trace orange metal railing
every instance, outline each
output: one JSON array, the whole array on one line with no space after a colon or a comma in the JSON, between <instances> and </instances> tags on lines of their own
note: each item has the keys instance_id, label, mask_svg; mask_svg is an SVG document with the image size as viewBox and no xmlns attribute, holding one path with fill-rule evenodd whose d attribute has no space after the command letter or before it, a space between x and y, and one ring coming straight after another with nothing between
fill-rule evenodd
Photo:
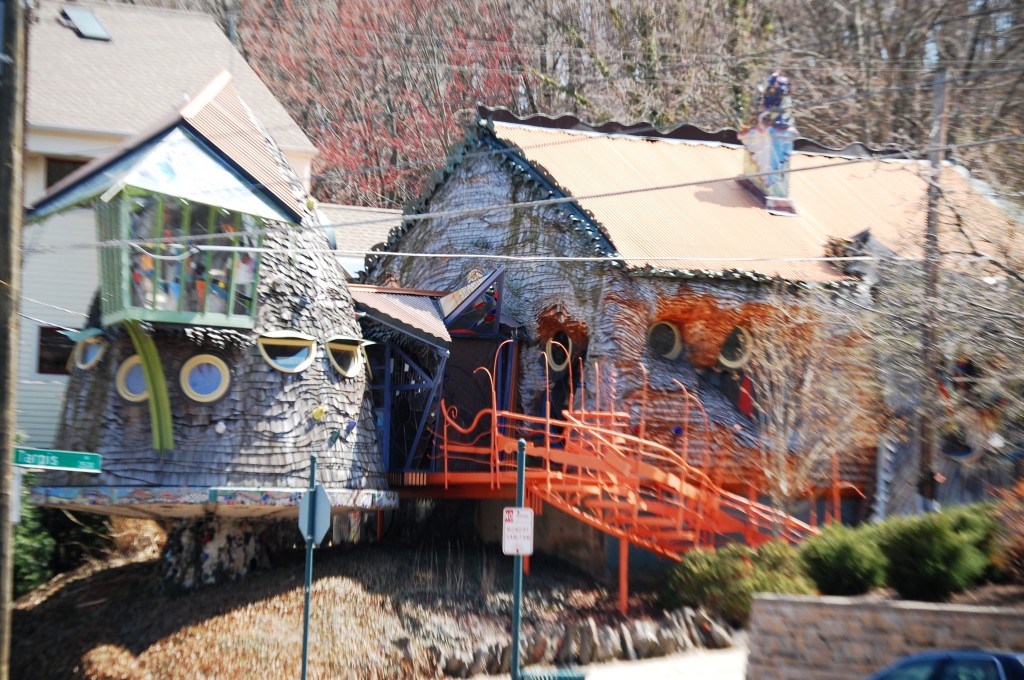
<instances>
[{"instance_id":1,"label":"orange metal railing","mask_svg":"<svg viewBox=\"0 0 1024 680\"><path fill-rule=\"evenodd\" d=\"M491 408L478 411L468 426L459 425L457 408L441 402L443 418L439 448L445 490L465 477L455 469L485 471L491 490L515 483L517 441L521 438L527 440L527 498L539 511L542 501L596 528L654 552L677 560L688 547L713 545L721 537L742 537L753 545L776 537L796 541L817 531L814 527L758 502L724 490L709 475L709 447L705 441L702 468L688 462L691 408L698 413L706 435L710 430L700 402L679 383L685 414L680 452L646 438L644 419L630 432L630 414L601 406L601 393L590 394L594 409L569 407L558 417L552 417L549 398L542 417L497 409L494 382L495 368L479 368L491 381ZM581 394L578 402L585 403L587 395ZM577 403L571 393L568 404Z\"/></svg>"}]
</instances>

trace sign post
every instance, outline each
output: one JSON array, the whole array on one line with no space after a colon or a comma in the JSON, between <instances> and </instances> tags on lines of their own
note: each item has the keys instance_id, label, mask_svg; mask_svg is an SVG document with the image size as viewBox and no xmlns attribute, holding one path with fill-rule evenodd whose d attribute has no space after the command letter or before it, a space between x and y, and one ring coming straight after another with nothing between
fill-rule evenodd
<instances>
[{"instance_id":1,"label":"sign post","mask_svg":"<svg viewBox=\"0 0 1024 680\"><path fill-rule=\"evenodd\" d=\"M525 458L526 443L525 439L519 439L517 457L517 473L516 506L503 509L503 524L502 543L504 555L514 555L512 648L511 667L511 680L520 680L520 646L519 642L521 618L523 555L531 555L533 551L533 509L523 507L525 499Z\"/></svg>"},{"instance_id":2,"label":"sign post","mask_svg":"<svg viewBox=\"0 0 1024 680\"><path fill-rule=\"evenodd\" d=\"M330 502L323 486L316 483L316 471L317 455L312 453L310 460L309 488L300 501L298 524L306 543L303 637L301 679L306 680L307 676L309 622L309 617L312 574L313 548L322 541L330 524Z\"/></svg>"},{"instance_id":3,"label":"sign post","mask_svg":"<svg viewBox=\"0 0 1024 680\"><path fill-rule=\"evenodd\" d=\"M59 470L75 472L100 473L102 460L100 454L82 452L41 449L21 447L14 447L14 464L18 466L51 470Z\"/></svg>"}]
</instances>

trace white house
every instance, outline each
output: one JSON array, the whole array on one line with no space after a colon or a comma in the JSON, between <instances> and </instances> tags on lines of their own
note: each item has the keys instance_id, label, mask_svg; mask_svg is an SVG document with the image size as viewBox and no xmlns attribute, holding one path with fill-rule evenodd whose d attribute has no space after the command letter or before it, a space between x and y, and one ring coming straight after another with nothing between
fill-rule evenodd
<instances>
[{"instance_id":1,"label":"white house","mask_svg":"<svg viewBox=\"0 0 1024 680\"><path fill-rule=\"evenodd\" d=\"M29 29L29 59L25 162L25 203L30 204L53 184L90 159L106 155L176 111L223 70L231 72L235 89L275 140L308 190L316 149L211 18L204 14L133 6L78 2L70 4L42 0L32 14ZM66 364L72 344L58 331L81 328L98 283L94 217L90 209L74 209L26 228L22 239L26 252L23 263L17 426L27 446L48 447L52 442L66 382Z\"/></svg>"}]
</instances>

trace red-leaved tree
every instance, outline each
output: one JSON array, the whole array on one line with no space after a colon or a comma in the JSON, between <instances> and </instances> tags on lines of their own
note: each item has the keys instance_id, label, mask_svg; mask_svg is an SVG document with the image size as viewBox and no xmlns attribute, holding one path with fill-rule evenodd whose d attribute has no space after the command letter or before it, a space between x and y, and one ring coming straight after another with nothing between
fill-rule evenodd
<instances>
[{"instance_id":1,"label":"red-leaved tree","mask_svg":"<svg viewBox=\"0 0 1024 680\"><path fill-rule=\"evenodd\" d=\"M398 0L386 3L364 0L330 3L242 0L238 15L238 34L245 56L320 149L314 177L314 193L323 200L379 206L398 206L422 186L424 175L443 164L449 146L458 139L478 100L514 103L523 78L511 42L511 25L495 1L473 0L439 3L429 0Z\"/></svg>"}]
</instances>

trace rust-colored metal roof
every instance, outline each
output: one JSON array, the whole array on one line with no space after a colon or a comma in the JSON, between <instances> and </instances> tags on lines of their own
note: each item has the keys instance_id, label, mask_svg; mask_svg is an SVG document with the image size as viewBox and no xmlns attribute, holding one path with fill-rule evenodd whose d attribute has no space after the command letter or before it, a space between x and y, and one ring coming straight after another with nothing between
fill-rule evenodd
<instances>
[{"instance_id":1,"label":"rust-colored metal roof","mask_svg":"<svg viewBox=\"0 0 1024 680\"><path fill-rule=\"evenodd\" d=\"M371 318L418 337L447 346L452 342L437 302L441 294L423 291L350 284L349 288L358 310L367 313Z\"/></svg>"},{"instance_id":2,"label":"rust-colored metal roof","mask_svg":"<svg viewBox=\"0 0 1024 680\"><path fill-rule=\"evenodd\" d=\"M867 230L886 246L902 255L917 257L926 219L927 166L923 162L838 157L821 154L794 153L791 162L790 193L796 204L796 216L771 215L737 180L743 169L743 147L726 144L594 133L494 122L496 137L519 148L523 156L577 201L607 233L616 250L631 268L722 272L729 270L802 281L835 281L846 277L832 264L822 261L830 238L848 239ZM951 167L942 178L947 195L981 219L987 232L1014 233L1011 220ZM947 238L955 238L954 229L948 230Z\"/></svg>"}]
</instances>

